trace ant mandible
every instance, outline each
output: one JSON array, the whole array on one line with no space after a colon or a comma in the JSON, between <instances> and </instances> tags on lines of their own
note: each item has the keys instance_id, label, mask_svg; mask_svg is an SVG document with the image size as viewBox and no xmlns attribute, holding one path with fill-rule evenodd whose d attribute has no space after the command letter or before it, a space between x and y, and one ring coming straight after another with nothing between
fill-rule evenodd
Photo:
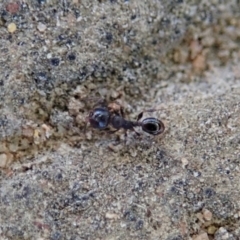
<instances>
[{"instance_id":1,"label":"ant mandible","mask_svg":"<svg viewBox=\"0 0 240 240\"><path fill-rule=\"evenodd\" d=\"M158 135L164 132L165 128L163 122L156 118L152 117L146 118L141 121L140 120L142 117L144 112L153 112L157 110L152 109L141 112L138 116L136 121L132 121L124 119L124 114L123 109L118 103L114 103L107 105L106 100L102 100L97 103L92 111L88 115L87 119L92 127L101 130L107 129L110 124L115 130L111 131L111 133L118 131L122 128L126 130L130 130L136 132L137 136L139 133L133 128L137 127L141 127L143 131L149 134L154 135Z\"/></svg>"}]
</instances>

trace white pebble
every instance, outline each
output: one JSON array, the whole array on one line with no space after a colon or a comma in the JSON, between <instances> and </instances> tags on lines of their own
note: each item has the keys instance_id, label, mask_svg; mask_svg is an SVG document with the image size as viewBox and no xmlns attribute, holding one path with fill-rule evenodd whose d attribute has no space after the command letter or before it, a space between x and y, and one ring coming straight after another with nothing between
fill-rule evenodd
<instances>
[{"instance_id":1,"label":"white pebble","mask_svg":"<svg viewBox=\"0 0 240 240\"><path fill-rule=\"evenodd\" d=\"M42 24L43 23L38 23L37 28L40 32L44 32L46 29L47 28L46 25Z\"/></svg>"},{"instance_id":2,"label":"white pebble","mask_svg":"<svg viewBox=\"0 0 240 240\"><path fill-rule=\"evenodd\" d=\"M0 168L2 168L6 167L7 163L7 155L3 153L1 154L0 155Z\"/></svg>"}]
</instances>

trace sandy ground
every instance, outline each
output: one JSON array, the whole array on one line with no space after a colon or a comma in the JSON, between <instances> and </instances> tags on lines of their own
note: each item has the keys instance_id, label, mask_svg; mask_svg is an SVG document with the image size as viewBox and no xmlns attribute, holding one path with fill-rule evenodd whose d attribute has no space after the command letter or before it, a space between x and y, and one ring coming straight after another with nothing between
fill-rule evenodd
<instances>
[{"instance_id":1,"label":"sandy ground","mask_svg":"<svg viewBox=\"0 0 240 240\"><path fill-rule=\"evenodd\" d=\"M239 45L240 29L239 2L197 1L169 1L141 3L137 1L62 1L58 2L41 0L30 3L25 1L11 2L5 1L1 4L0 35L0 84L1 88L0 139L0 239L162 239L173 240L182 239L205 240L240 239L240 179L239 175L240 147L240 52ZM159 136L150 136L137 129L141 134L140 138L130 131L126 138L121 130L115 134L91 129L88 125L85 133L85 119L97 98L104 98L109 102L119 101L130 119L134 119L144 109L157 108L155 113L145 113L144 117L151 116L159 118L165 123L166 131Z\"/></svg>"}]
</instances>

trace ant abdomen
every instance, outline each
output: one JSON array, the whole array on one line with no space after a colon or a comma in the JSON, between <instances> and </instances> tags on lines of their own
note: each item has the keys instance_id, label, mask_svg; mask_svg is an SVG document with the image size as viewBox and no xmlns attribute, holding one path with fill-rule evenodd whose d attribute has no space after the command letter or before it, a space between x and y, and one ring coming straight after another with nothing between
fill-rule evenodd
<instances>
[{"instance_id":1,"label":"ant abdomen","mask_svg":"<svg viewBox=\"0 0 240 240\"><path fill-rule=\"evenodd\" d=\"M146 118L142 120L141 125L143 131L149 133L147 134L156 135L163 133L165 129L165 127L162 121L159 120L155 118L151 117L147 118Z\"/></svg>"}]
</instances>

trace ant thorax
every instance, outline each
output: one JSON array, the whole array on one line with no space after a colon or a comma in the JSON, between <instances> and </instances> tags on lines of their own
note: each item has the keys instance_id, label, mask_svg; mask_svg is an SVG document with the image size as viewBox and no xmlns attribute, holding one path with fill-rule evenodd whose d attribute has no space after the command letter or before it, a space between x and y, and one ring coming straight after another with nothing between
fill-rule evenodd
<instances>
[{"instance_id":1,"label":"ant thorax","mask_svg":"<svg viewBox=\"0 0 240 240\"><path fill-rule=\"evenodd\" d=\"M125 121L122 117L117 115L113 115L111 118L111 121L110 121L113 128L118 129L122 128Z\"/></svg>"}]
</instances>

